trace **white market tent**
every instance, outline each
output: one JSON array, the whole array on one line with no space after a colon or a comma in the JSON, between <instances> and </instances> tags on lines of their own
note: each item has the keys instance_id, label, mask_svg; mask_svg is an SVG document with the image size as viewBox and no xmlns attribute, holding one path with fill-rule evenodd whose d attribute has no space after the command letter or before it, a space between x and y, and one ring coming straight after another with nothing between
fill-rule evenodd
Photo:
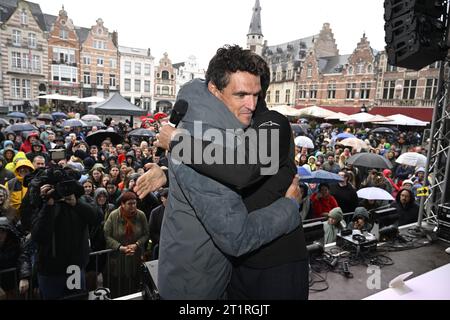
<instances>
[{"instance_id":1,"label":"white market tent","mask_svg":"<svg viewBox=\"0 0 450 320\"><path fill-rule=\"evenodd\" d=\"M37 98L42 99L52 100L69 101L79 101L79 97L75 96L67 96L59 94L55 93L57 94L52 94L40 96Z\"/></svg>"},{"instance_id":2,"label":"white market tent","mask_svg":"<svg viewBox=\"0 0 450 320\"><path fill-rule=\"evenodd\" d=\"M345 122L350 121L355 121L359 123L363 123L376 122L377 118L375 118L375 116L365 112L361 112L363 113L359 113L340 118L340 120Z\"/></svg>"},{"instance_id":3,"label":"white market tent","mask_svg":"<svg viewBox=\"0 0 450 320\"><path fill-rule=\"evenodd\" d=\"M286 105L277 105L279 106L275 106L269 110L271 110L276 111L283 115L288 116L296 117L300 116L300 110Z\"/></svg>"},{"instance_id":4,"label":"white market tent","mask_svg":"<svg viewBox=\"0 0 450 320\"><path fill-rule=\"evenodd\" d=\"M348 115L344 113L340 112L339 112L325 118L327 120L340 120L340 118L347 117Z\"/></svg>"},{"instance_id":5,"label":"white market tent","mask_svg":"<svg viewBox=\"0 0 450 320\"><path fill-rule=\"evenodd\" d=\"M386 122L382 122L378 124L393 125L416 126L427 126L430 122L426 122L410 117L400 114L395 114L397 115L392 115L387 117L392 121Z\"/></svg>"},{"instance_id":6,"label":"white market tent","mask_svg":"<svg viewBox=\"0 0 450 320\"><path fill-rule=\"evenodd\" d=\"M332 111L316 106L312 106L302 109L300 109L300 116L309 117L313 117L325 119L325 118L336 115L336 113Z\"/></svg>"},{"instance_id":7,"label":"white market tent","mask_svg":"<svg viewBox=\"0 0 450 320\"><path fill-rule=\"evenodd\" d=\"M81 103L100 103L104 101L105 101L105 99L101 97L95 96L90 96L92 97L87 97L79 99L78 102Z\"/></svg>"}]
</instances>

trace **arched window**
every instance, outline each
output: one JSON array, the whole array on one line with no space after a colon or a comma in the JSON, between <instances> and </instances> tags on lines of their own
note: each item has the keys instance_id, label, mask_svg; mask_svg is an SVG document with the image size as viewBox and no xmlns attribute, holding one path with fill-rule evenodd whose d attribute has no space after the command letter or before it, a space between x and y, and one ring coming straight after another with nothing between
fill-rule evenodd
<instances>
[{"instance_id":1,"label":"arched window","mask_svg":"<svg viewBox=\"0 0 450 320\"><path fill-rule=\"evenodd\" d=\"M163 86L162 89L162 95L169 95L169 87L167 86Z\"/></svg>"},{"instance_id":2,"label":"arched window","mask_svg":"<svg viewBox=\"0 0 450 320\"><path fill-rule=\"evenodd\" d=\"M25 9L21 11L20 16L21 20L21 24L26 25L28 24L28 18L26 10Z\"/></svg>"},{"instance_id":3,"label":"arched window","mask_svg":"<svg viewBox=\"0 0 450 320\"><path fill-rule=\"evenodd\" d=\"M167 71L162 71L162 79L165 80L169 80L169 72Z\"/></svg>"},{"instance_id":4,"label":"arched window","mask_svg":"<svg viewBox=\"0 0 450 320\"><path fill-rule=\"evenodd\" d=\"M371 64L369 64L367 68L367 72L370 73L374 72L373 71L373 68Z\"/></svg>"},{"instance_id":5,"label":"arched window","mask_svg":"<svg viewBox=\"0 0 450 320\"><path fill-rule=\"evenodd\" d=\"M353 75L353 68L351 65L348 69L348 73L349 75Z\"/></svg>"}]
</instances>

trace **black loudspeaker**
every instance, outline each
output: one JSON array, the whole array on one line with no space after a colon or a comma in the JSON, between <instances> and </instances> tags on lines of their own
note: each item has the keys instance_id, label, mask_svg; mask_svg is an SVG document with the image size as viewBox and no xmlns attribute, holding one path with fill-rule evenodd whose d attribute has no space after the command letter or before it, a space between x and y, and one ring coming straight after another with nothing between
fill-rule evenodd
<instances>
[{"instance_id":1,"label":"black loudspeaker","mask_svg":"<svg viewBox=\"0 0 450 320\"><path fill-rule=\"evenodd\" d=\"M410 69L419 70L428 65L436 61L442 60L447 56L446 27L442 19L447 15L447 0L385 0L384 4L385 10L385 32L386 50L389 64Z\"/></svg>"}]
</instances>

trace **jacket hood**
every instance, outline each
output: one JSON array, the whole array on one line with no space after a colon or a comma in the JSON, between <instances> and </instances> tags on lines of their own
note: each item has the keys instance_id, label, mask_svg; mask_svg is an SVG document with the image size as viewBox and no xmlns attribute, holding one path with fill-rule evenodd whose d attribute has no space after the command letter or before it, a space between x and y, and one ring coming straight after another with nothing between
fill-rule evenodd
<instances>
[{"instance_id":1,"label":"jacket hood","mask_svg":"<svg viewBox=\"0 0 450 320\"><path fill-rule=\"evenodd\" d=\"M362 207L357 207L355 210L352 221L353 219L354 221L357 217L361 216L366 219L365 220L365 221L369 221L369 214L366 208Z\"/></svg>"},{"instance_id":2,"label":"jacket hood","mask_svg":"<svg viewBox=\"0 0 450 320\"><path fill-rule=\"evenodd\" d=\"M239 121L229 110L227 106L213 95L208 89L207 84L204 80L199 79L195 79L185 84L180 90L177 99L178 100L185 100L188 104L188 109L183 119L183 122L188 122L201 121L209 126L225 130L226 129L244 129L246 126Z\"/></svg>"},{"instance_id":3,"label":"jacket hood","mask_svg":"<svg viewBox=\"0 0 450 320\"><path fill-rule=\"evenodd\" d=\"M31 171L34 171L34 167L31 162L27 159L19 159L16 164L14 172L17 178L18 174L19 175L17 171L20 167L27 167L31 169Z\"/></svg>"},{"instance_id":4,"label":"jacket hood","mask_svg":"<svg viewBox=\"0 0 450 320\"><path fill-rule=\"evenodd\" d=\"M108 193L106 189L104 188L97 188L94 193L94 199L96 204L97 199L101 194L105 195L107 200L108 200Z\"/></svg>"},{"instance_id":5,"label":"jacket hood","mask_svg":"<svg viewBox=\"0 0 450 320\"><path fill-rule=\"evenodd\" d=\"M26 140L29 141L31 137L37 137L35 138L39 139L39 134L36 132L31 132L28 136Z\"/></svg>"},{"instance_id":6,"label":"jacket hood","mask_svg":"<svg viewBox=\"0 0 450 320\"><path fill-rule=\"evenodd\" d=\"M386 170L383 170L383 175L387 178L391 173L392 175L392 171L388 169L384 169Z\"/></svg>"}]
</instances>

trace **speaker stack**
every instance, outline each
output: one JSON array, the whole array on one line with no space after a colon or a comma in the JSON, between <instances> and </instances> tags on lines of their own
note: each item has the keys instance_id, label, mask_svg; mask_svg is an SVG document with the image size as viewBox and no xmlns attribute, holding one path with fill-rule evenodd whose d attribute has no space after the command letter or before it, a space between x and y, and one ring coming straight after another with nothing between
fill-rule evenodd
<instances>
[{"instance_id":1,"label":"speaker stack","mask_svg":"<svg viewBox=\"0 0 450 320\"><path fill-rule=\"evenodd\" d=\"M447 17L447 0L385 0L384 4L385 10L384 18L385 20L385 32L386 50L389 64L414 70L418 70L437 61L443 60L446 56L448 51L446 35L446 28L445 24Z\"/></svg>"}]
</instances>

